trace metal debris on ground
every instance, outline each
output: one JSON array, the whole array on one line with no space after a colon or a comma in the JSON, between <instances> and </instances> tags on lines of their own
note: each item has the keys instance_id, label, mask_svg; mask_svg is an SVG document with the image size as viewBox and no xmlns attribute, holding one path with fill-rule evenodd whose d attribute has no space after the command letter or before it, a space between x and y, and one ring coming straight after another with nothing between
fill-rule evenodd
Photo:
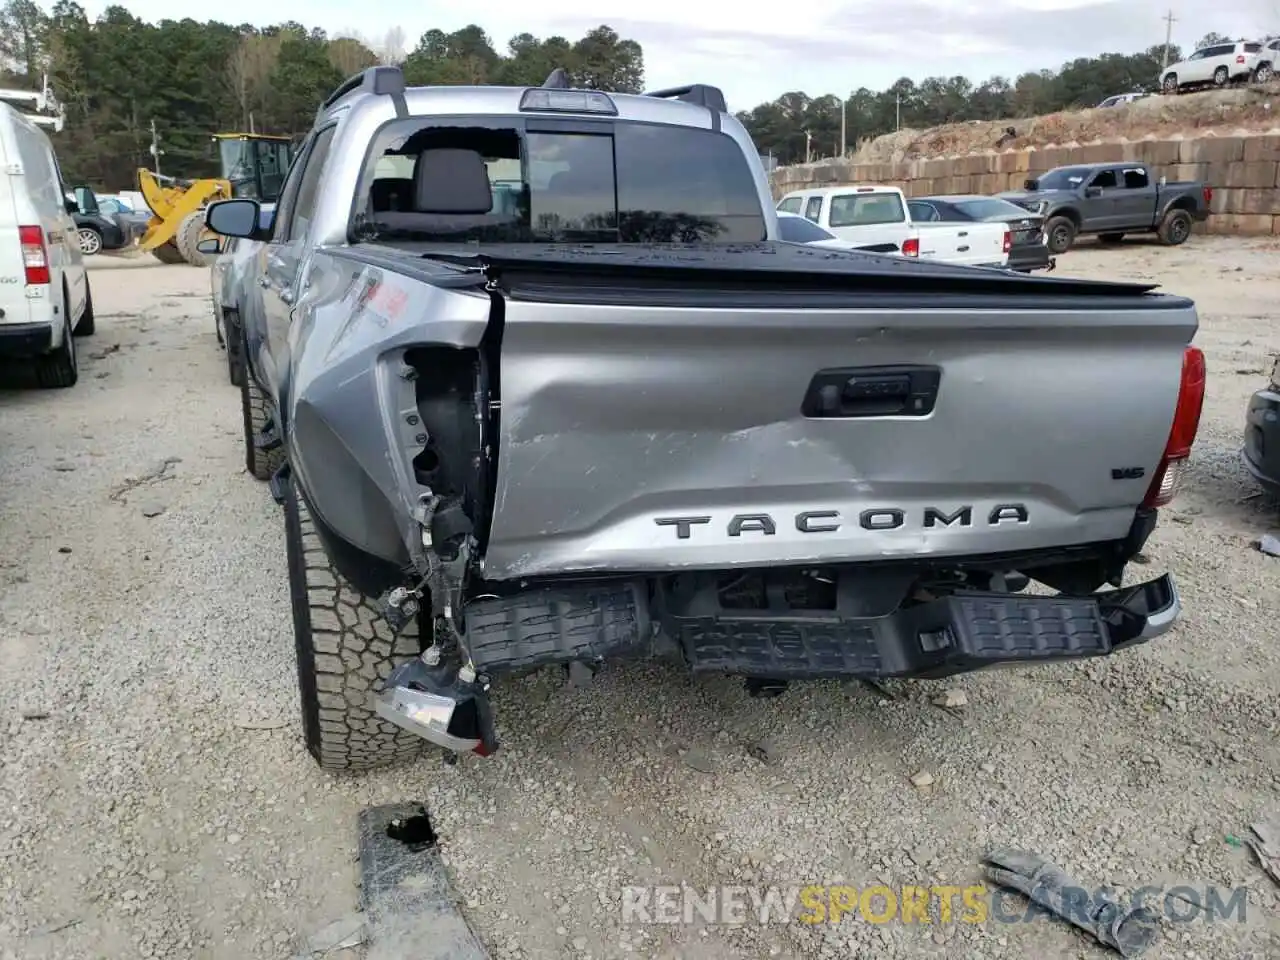
<instances>
[{"instance_id":1,"label":"metal debris on ground","mask_svg":"<svg viewBox=\"0 0 1280 960\"><path fill-rule=\"evenodd\" d=\"M1074 881L1062 868L1034 853L1003 848L991 851L984 859L984 871L988 879L1001 886L1018 891L1056 916L1089 933L1099 942L1126 957L1137 957L1150 947L1158 934L1158 915L1146 906L1127 908L1114 901L1091 896L1085 886Z\"/></svg>"},{"instance_id":2,"label":"metal debris on ground","mask_svg":"<svg viewBox=\"0 0 1280 960\"><path fill-rule=\"evenodd\" d=\"M462 916L436 843L436 836L424 806L399 804L365 808L358 816L362 901L368 945L367 960L489 960L488 952Z\"/></svg>"},{"instance_id":3,"label":"metal debris on ground","mask_svg":"<svg viewBox=\"0 0 1280 960\"><path fill-rule=\"evenodd\" d=\"M300 955L301 958L318 958L325 957L338 951L350 949L362 945L366 940L366 928L364 916L356 912L332 922L307 938L306 952Z\"/></svg>"},{"instance_id":4,"label":"metal debris on ground","mask_svg":"<svg viewBox=\"0 0 1280 960\"><path fill-rule=\"evenodd\" d=\"M1275 883L1280 884L1280 827L1266 823L1255 823L1250 828L1251 836L1246 837L1245 841L1256 857L1261 868Z\"/></svg>"},{"instance_id":5,"label":"metal debris on ground","mask_svg":"<svg viewBox=\"0 0 1280 960\"><path fill-rule=\"evenodd\" d=\"M1276 557L1280 557L1280 536L1270 534L1266 534L1261 537L1258 543L1258 549L1265 554Z\"/></svg>"}]
</instances>

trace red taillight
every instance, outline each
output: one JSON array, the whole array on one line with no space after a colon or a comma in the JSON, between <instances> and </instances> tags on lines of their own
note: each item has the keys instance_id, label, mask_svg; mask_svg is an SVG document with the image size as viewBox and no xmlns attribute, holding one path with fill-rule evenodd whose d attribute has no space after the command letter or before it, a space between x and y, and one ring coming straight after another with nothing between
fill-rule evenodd
<instances>
[{"instance_id":1,"label":"red taillight","mask_svg":"<svg viewBox=\"0 0 1280 960\"><path fill-rule=\"evenodd\" d=\"M1211 186L1206 184L1202 190L1203 199L1206 209L1210 208L1213 196L1213 190Z\"/></svg>"},{"instance_id":2,"label":"red taillight","mask_svg":"<svg viewBox=\"0 0 1280 960\"><path fill-rule=\"evenodd\" d=\"M1245 64L1246 60L1245 56L1241 55L1236 55L1236 64Z\"/></svg>"},{"instance_id":3,"label":"red taillight","mask_svg":"<svg viewBox=\"0 0 1280 960\"><path fill-rule=\"evenodd\" d=\"M50 284L50 273L43 228L37 226L20 226L18 229L25 271L25 282L29 285Z\"/></svg>"},{"instance_id":4,"label":"red taillight","mask_svg":"<svg viewBox=\"0 0 1280 960\"><path fill-rule=\"evenodd\" d=\"M903 256L910 257L919 257L919 244L920 242L918 238L909 238L903 242L902 248L901 252Z\"/></svg>"},{"instance_id":5,"label":"red taillight","mask_svg":"<svg viewBox=\"0 0 1280 960\"><path fill-rule=\"evenodd\" d=\"M1206 366L1203 352L1198 347L1188 346L1184 352L1180 387L1173 420L1163 456L1142 505L1147 508L1163 507L1173 500L1177 492L1181 473L1190 454L1197 433L1204 400L1206 381Z\"/></svg>"},{"instance_id":6,"label":"red taillight","mask_svg":"<svg viewBox=\"0 0 1280 960\"><path fill-rule=\"evenodd\" d=\"M1003 237L1003 253L1007 254L1010 252L1012 244L1012 235L1010 231L1006 230Z\"/></svg>"}]
</instances>

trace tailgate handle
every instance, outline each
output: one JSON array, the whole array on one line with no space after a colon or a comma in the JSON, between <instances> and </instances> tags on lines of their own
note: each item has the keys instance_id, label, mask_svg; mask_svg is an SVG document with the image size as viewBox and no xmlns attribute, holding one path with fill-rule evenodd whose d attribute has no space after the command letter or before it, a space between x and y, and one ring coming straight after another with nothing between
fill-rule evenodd
<instances>
[{"instance_id":1,"label":"tailgate handle","mask_svg":"<svg viewBox=\"0 0 1280 960\"><path fill-rule=\"evenodd\" d=\"M845 419L890 416L923 417L931 413L936 403L941 376L940 368L933 366L888 365L879 367L837 368L820 371L813 377L803 401L801 411L804 416L812 418L840 418Z\"/></svg>"}]
</instances>

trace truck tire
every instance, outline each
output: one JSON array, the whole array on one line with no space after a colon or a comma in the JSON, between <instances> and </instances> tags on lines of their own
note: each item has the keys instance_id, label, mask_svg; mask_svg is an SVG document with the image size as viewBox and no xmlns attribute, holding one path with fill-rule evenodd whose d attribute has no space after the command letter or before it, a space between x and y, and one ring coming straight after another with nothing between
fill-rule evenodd
<instances>
[{"instance_id":1,"label":"truck tire","mask_svg":"<svg viewBox=\"0 0 1280 960\"><path fill-rule=\"evenodd\" d=\"M175 242L185 262L195 267L208 267L213 262L214 256L203 254L196 248L204 229L204 210L196 210L184 217L175 235Z\"/></svg>"},{"instance_id":2,"label":"truck tire","mask_svg":"<svg viewBox=\"0 0 1280 960\"><path fill-rule=\"evenodd\" d=\"M359 772L410 759L422 751L425 741L378 717L370 703L376 684L387 677L393 668L419 654L418 625L411 624L395 636L370 599L362 595L334 569L322 545L303 498L292 480L287 487L285 501L286 549L303 729L307 749L324 771Z\"/></svg>"},{"instance_id":3,"label":"truck tire","mask_svg":"<svg viewBox=\"0 0 1280 960\"><path fill-rule=\"evenodd\" d=\"M1230 79L1229 69L1225 66L1220 66L1214 72L1212 79L1213 84L1218 87L1223 87L1227 86Z\"/></svg>"},{"instance_id":4,"label":"truck tire","mask_svg":"<svg viewBox=\"0 0 1280 960\"><path fill-rule=\"evenodd\" d=\"M186 263L185 259L173 240L170 240L151 251L153 255L164 264L172 265Z\"/></svg>"},{"instance_id":5,"label":"truck tire","mask_svg":"<svg viewBox=\"0 0 1280 960\"><path fill-rule=\"evenodd\" d=\"M1186 210L1177 209L1168 211L1158 228L1157 235L1161 243L1165 245L1175 246L1183 243L1190 237L1192 222L1190 214Z\"/></svg>"},{"instance_id":6,"label":"truck tire","mask_svg":"<svg viewBox=\"0 0 1280 960\"><path fill-rule=\"evenodd\" d=\"M1125 235L1122 233L1105 233L1098 236L1099 242L1103 244L1112 245L1122 242Z\"/></svg>"},{"instance_id":7,"label":"truck tire","mask_svg":"<svg viewBox=\"0 0 1280 960\"><path fill-rule=\"evenodd\" d=\"M272 411L270 401L255 380L242 359L244 374L240 387L245 449L246 470L258 480L268 481L285 461L285 448L281 446L269 451L259 450L253 441L270 420ZM241 344L241 358L247 358L248 354L244 347L244 334L242 329L239 333Z\"/></svg>"},{"instance_id":8,"label":"truck tire","mask_svg":"<svg viewBox=\"0 0 1280 960\"><path fill-rule=\"evenodd\" d=\"M76 347L68 307L68 300L64 292L63 302L64 328L62 340L58 347L52 351L38 356L35 362L35 377L39 387L49 389L69 388L78 382L78 363Z\"/></svg>"},{"instance_id":9,"label":"truck tire","mask_svg":"<svg viewBox=\"0 0 1280 960\"><path fill-rule=\"evenodd\" d=\"M1049 219L1045 226L1046 244L1052 254L1060 255L1068 251L1072 245L1076 236L1077 229L1075 223L1068 216L1056 216Z\"/></svg>"},{"instance_id":10,"label":"truck tire","mask_svg":"<svg viewBox=\"0 0 1280 960\"><path fill-rule=\"evenodd\" d=\"M1168 73L1163 77L1161 88L1163 93L1167 95L1175 95L1179 93L1179 83L1176 73Z\"/></svg>"}]
</instances>

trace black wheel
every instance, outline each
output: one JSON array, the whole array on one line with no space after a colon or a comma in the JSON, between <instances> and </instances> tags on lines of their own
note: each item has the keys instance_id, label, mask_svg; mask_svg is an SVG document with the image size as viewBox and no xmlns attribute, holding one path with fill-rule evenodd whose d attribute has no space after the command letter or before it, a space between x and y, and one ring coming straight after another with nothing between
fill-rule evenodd
<instances>
[{"instance_id":1,"label":"black wheel","mask_svg":"<svg viewBox=\"0 0 1280 960\"><path fill-rule=\"evenodd\" d=\"M1169 73L1163 78L1162 85L1162 91L1166 94L1176 94L1180 91L1177 77L1175 73Z\"/></svg>"},{"instance_id":2,"label":"black wheel","mask_svg":"<svg viewBox=\"0 0 1280 960\"><path fill-rule=\"evenodd\" d=\"M370 599L361 594L335 570L324 550L304 500L293 482L289 482L284 503L287 563L295 640L303 730L307 748L323 770L357 772L409 759L420 753L426 742L376 715L371 700L377 684L395 668L420 653L418 625L412 623L395 636Z\"/></svg>"},{"instance_id":3,"label":"black wheel","mask_svg":"<svg viewBox=\"0 0 1280 960\"><path fill-rule=\"evenodd\" d=\"M245 376L243 358L241 333L239 326L238 312L234 310L223 309L223 323L219 326L220 340L223 340L222 330L225 326L225 341L229 381L234 386L241 386Z\"/></svg>"},{"instance_id":4,"label":"black wheel","mask_svg":"<svg viewBox=\"0 0 1280 960\"><path fill-rule=\"evenodd\" d=\"M101 234L95 227L83 226L78 229L78 243L81 253L86 256L97 255L103 248L103 239Z\"/></svg>"},{"instance_id":5,"label":"black wheel","mask_svg":"<svg viewBox=\"0 0 1280 960\"><path fill-rule=\"evenodd\" d=\"M1123 241L1124 235L1123 233L1107 233L1103 234L1100 234L1098 238L1101 244L1117 244Z\"/></svg>"},{"instance_id":6,"label":"black wheel","mask_svg":"<svg viewBox=\"0 0 1280 960\"><path fill-rule=\"evenodd\" d=\"M1045 227L1046 243L1051 253L1059 255L1068 251L1074 241L1076 234L1076 225L1070 218L1063 216L1056 216L1049 219Z\"/></svg>"},{"instance_id":7,"label":"black wheel","mask_svg":"<svg viewBox=\"0 0 1280 960\"><path fill-rule=\"evenodd\" d=\"M1274 75L1273 66L1269 63L1262 63L1256 70L1253 78L1256 83L1266 83L1270 81Z\"/></svg>"},{"instance_id":8,"label":"black wheel","mask_svg":"<svg viewBox=\"0 0 1280 960\"><path fill-rule=\"evenodd\" d=\"M1220 66L1214 72L1212 79L1214 85L1220 87L1226 86L1229 81L1229 72L1226 66Z\"/></svg>"},{"instance_id":9,"label":"black wheel","mask_svg":"<svg viewBox=\"0 0 1280 960\"><path fill-rule=\"evenodd\" d=\"M188 214L181 222L175 236L175 243L185 262L195 267L209 267L217 257L198 251L197 246L206 230L204 219L206 212L202 209Z\"/></svg>"},{"instance_id":10,"label":"black wheel","mask_svg":"<svg viewBox=\"0 0 1280 960\"><path fill-rule=\"evenodd\" d=\"M73 331L73 335L82 337L93 335L96 331L96 325L91 286L86 276L86 299L84 311L79 322Z\"/></svg>"},{"instance_id":11,"label":"black wheel","mask_svg":"<svg viewBox=\"0 0 1280 960\"><path fill-rule=\"evenodd\" d=\"M270 400L248 371L246 364L245 374L240 385L246 464L247 471L257 479L265 481L270 479L285 460L285 451L283 445L267 452L254 446L254 440L271 419L272 411ZM242 346L244 342L244 335L242 330L240 334ZM247 351L243 351L242 356L247 358Z\"/></svg>"},{"instance_id":12,"label":"black wheel","mask_svg":"<svg viewBox=\"0 0 1280 960\"><path fill-rule=\"evenodd\" d=\"M38 385L43 388L67 388L75 385L78 380L78 362L74 335L72 329L67 299L64 294L63 307L65 320L62 340L58 347L51 352L37 357L35 371Z\"/></svg>"},{"instance_id":13,"label":"black wheel","mask_svg":"<svg viewBox=\"0 0 1280 960\"><path fill-rule=\"evenodd\" d=\"M1184 210L1171 210L1165 216L1157 232L1159 240L1165 245L1180 245L1188 239L1191 233L1192 221L1190 214Z\"/></svg>"},{"instance_id":14,"label":"black wheel","mask_svg":"<svg viewBox=\"0 0 1280 960\"><path fill-rule=\"evenodd\" d=\"M163 263L172 265L186 263L185 259L180 251L174 241L170 240L151 251L154 256Z\"/></svg>"}]
</instances>

